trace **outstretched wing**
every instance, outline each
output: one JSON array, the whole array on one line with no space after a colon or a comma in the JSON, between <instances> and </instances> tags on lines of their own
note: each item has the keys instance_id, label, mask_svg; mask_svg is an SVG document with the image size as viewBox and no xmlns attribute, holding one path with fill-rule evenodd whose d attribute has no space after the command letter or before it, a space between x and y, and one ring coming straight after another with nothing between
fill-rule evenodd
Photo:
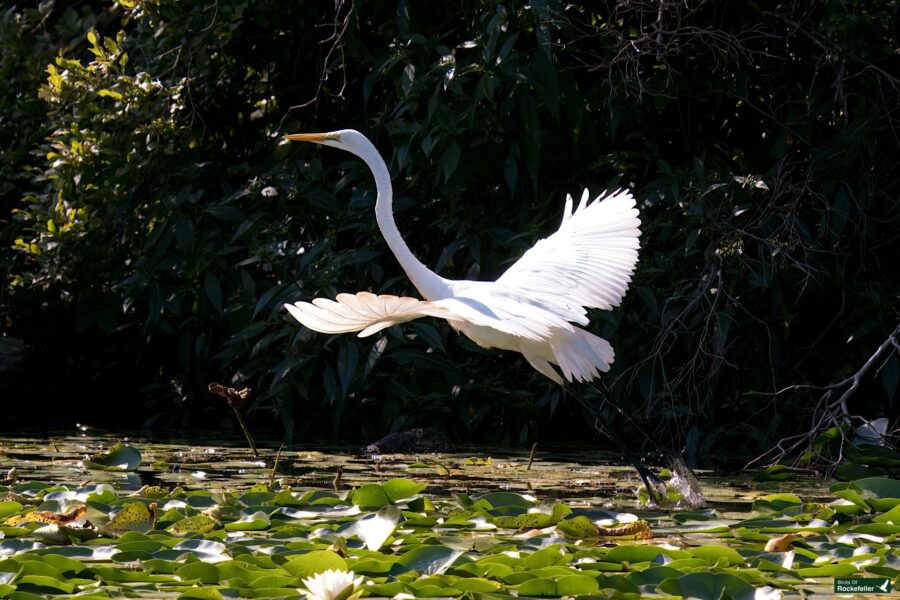
<instances>
[{"instance_id":1,"label":"outstretched wing","mask_svg":"<svg viewBox=\"0 0 900 600\"><path fill-rule=\"evenodd\" d=\"M284 305L293 317L307 327L318 332L334 334L360 331L359 337L366 337L392 325L426 316L447 317L447 309L428 302L409 297L401 297L390 295L377 295L367 292L360 292L356 294L337 294L335 301L319 297L309 302L299 302Z\"/></svg>"},{"instance_id":2,"label":"outstretched wing","mask_svg":"<svg viewBox=\"0 0 900 600\"><path fill-rule=\"evenodd\" d=\"M634 198L628 190L620 190L610 195L602 194L591 202L586 188L578 205L573 208L573 198L568 195L560 229L547 238L541 239L497 280L498 287L511 294L516 294L535 302L571 322L587 324L586 308L611 309L619 304L627 289L638 258L640 224Z\"/></svg>"}]
</instances>

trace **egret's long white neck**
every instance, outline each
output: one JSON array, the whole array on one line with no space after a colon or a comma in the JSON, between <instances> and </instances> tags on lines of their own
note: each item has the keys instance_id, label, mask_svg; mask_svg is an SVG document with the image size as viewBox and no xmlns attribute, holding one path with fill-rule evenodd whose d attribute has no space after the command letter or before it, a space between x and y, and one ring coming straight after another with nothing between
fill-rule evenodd
<instances>
[{"instance_id":1,"label":"egret's long white neck","mask_svg":"<svg viewBox=\"0 0 900 600\"><path fill-rule=\"evenodd\" d=\"M375 180L377 195L375 210L377 223L389 247L413 284L426 300L437 300L445 297L450 293L445 280L430 270L415 257L403 239L395 222L392 210L392 186L388 169L384 161L373 144L360 134L347 149L361 158L371 170Z\"/></svg>"}]
</instances>

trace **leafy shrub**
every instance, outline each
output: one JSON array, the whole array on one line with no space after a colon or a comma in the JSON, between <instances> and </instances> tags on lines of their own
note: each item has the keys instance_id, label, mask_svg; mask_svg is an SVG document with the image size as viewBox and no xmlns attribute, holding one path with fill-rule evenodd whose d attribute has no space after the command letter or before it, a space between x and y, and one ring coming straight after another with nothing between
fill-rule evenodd
<instances>
[{"instance_id":1,"label":"leafy shrub","mask_svg":"<svg viewBox=\"0 0 900 600\"><path fill-rule=\"evenodd\" d=\"M161 0L115 2L7 12L2 32L4 72L16 93L3 96L1 119L23 124L20 135L3 134L2 186L9 214L0 231L16 252L2 261L8 276L1 305L8 334L27 338L68 381L106 391L111 406L123 394L151 399L147 423L217 426L221 407L204 392L210 380L253 386L256 420L277 414L288 434L327 430L343 439L371 438L395 429L442 421L464 437L519 442L535 437L571 436L577 410L515 356L482 351L434 320L393 328L374 340L314 335L290 323L279 306L286 301L360 289L401 294L411 290L374 224L372 183L363 164L344 154L278 142L283 133L353 127L370 134L393 170L399 227L421 260L449 277L496 277L521 252L556 227L565 193L632 185L641 201L644 249L634 285L621 310L595 315L596 330L613 341L619 357L607 385L613 399L636 408L702 460L726 435L762 447L801 424L810 396L755 396L794 383L824 383L856 369L896 322L897 283L882 273L897 258L896 116L895 3L789 3L769 12L757 6L630 1L596 9L553 3L468 2L460 7L399 2L339 3L325 23L317 6L232 0L207 6ZM890 414L900 366L894 355L859 402L861 414Z\"/></svg>"}]
</instances>

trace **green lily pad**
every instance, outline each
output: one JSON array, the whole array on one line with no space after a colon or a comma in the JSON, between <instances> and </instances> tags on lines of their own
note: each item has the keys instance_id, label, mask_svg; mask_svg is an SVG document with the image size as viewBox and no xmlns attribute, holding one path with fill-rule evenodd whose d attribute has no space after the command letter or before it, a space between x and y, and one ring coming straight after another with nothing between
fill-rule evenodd
<instances>
[{"instance_id":1,"label":"green lily pad","mask_svg":"<svg viewBox=\"0 0 900 600\"><path fill-rule=\"evenodd\" d=\"M900 452L887 446L868 444L861 444L857 446L851 446L846 449L845 454L850 461L871 467L881 467L891 469L895 469L900 467Z\"/></svg>"},{"instance_id":2,"label":"green lily pad","mask_svg":"<svg viewBox=\"0 0 900 600\"><path fill-rule=\"evenodd\" d=\"M598 537L597 528L589 518L583 515L579 515L570 519L563 520L557 524L556 528L558 532L569 537L579 539L590 539Z\"/></svg>"},{"instance_id":3,"label":"green lily pad","mask_svg":"<svg viewBox=\"0 0 900 600\"><path fill-rule=\"evenodd\" d=\"M225 597L216 588L206 587L199 587L181 592L177 600L225 600Z\"/></svg>"},{"instance_id":4,"label":"green lily pad","mask_svg":"<svg viewBox=\"0 0 900 600\"><path fill-rule=\"evenodd\" d=\"M479 497L475 500L481 500L489 503L492 508L512 507L524 509L530 508L535 505L534 501L520 494L512 492L490 492Z\"/></svg>"},{"instance_id":5,"label":"green lily pad","mask_svg":"<svg viewBox=\"0 0 900 600\"><path fill-rule=\"evenodd\" d=\"M456 559L461 555L462 551L453 549L442 545L420 545L401 555L391 569L391 575L397 575L412 571L422 574L434 575L445 572Z\"/></svg>"},{"instance_id":6,"label":"green lily pad","mask_svg":"<svg viewBox=\"0 0 900 600\"><path fill-rule=\"evenodd\" d=\"M213 530L217 524L216 520L204 514L201 514L185 518L178 521L169 527L168 531L176 534L191 533L206 533Z\"/></svg>"},{"instance_id":7,"label":"green lily pad","mask_svg":"<svg viewBox=\"0 0 900 600\"><path fill-rule=\"evenodd\" d=\"M881 475L882 470L877 468L865 466L857 463L850 462L839 465L835 470L834 474L835 478L841 481L851 481L864 478L877 476Z\"/></svg>"},{"instance_id":8,"label":"green lily pad","mask_svg":"<svg viewBox=\"0 0 900 600\"><path fill-rule=\"evenodd\" d=\"M775 464L760 470L754 474L753 479L756 481L792 481L796 479L796 474L785 465Z\"/></svg>"},{"instance_id":9,"label":"green lily pad","mask_svg":"<svg viewBox=\"0 0 900 600\"><path fill-rule=\"evenodd\" d=\"M895 506L888 511L873 517L873 521L877 523L889 523L897 525L900 525L900 506Z\"/></svg>"},{"instance_id":10,"label":"green lily pad","mask_svg":"<svg viewBox=\"0 0 900 600\"><path fill-rule=\"evenodd\" d=\"M120 443L117 443L107 451L99 454L93 455L88 459L83 461L84 466L91 469L117 471L126 471L135 470L141 463L141 455L139 451L131 446Z\"/></svg>"},{"instance_id":11,"label":"green lily pad","mask_svg":"<svg viewBox=\"0 0 900 600\"><path fill-rule=\"evenodd\" d=\"M347 536L355 535L364 543L369 550L379 550L394 531L401 520L402 515L400 510L395 506L389 505L381 508L374 514L367 515L359 519L349 528L342 533Z\"/></svg>"},{"instance_id":12,"label":"green lily pad","mask_svg":"<svg viewBox=\"0 0 900 600\"><path fill-rule=\"evenodd\" d=\"M347 571L348 568L346 560L334 552L327 550L323 550L304 553L291 558L280 567L295 577L305 578L328 570Z\"/></svg>"},{"instance_id":13,"label":"green lily pad","mask_svg":"<svg viewBox=\"0 0 900 600\"><path fill-rule=\"evenodd\" d=\"M882 512L889 510L900 504L900 481L884 477L871 477L858 480L853 482L864 494L868 494L867 502L874 510Z\"/></svg>"},{"instance_id":14,"label":"green lily pad","mask_svg":"<svg viewBox=\"0 0 900 600\"><path fill-rule=\"evenodd\" d=\"M52 591L70 594L75 590L75 585L66 581L47 576L37 575L25 575L18 578L16 584L18 590L27 592L29 589L36 588L40 591Z\"/></svg>"},{"instance_id":15,"label":"green lily pad","mask_svg":"<svg viewBox=\"0 0 900 600\"><path fill-rule=\"evenodd\" d=\"M177 570L176 573L184 582L198 581L203 584L219 584L219 572L215 565L203 562L194 562L185 565Z\"/></svg>"},{"instance_id":16,"label":"green lily pad","mask_svg":"<svg viewBox=\"0 0 900 600\"><path fill-rule=\"evenodd\" d=\"M688 549L688 552L695 557L705 560L711 564L721 564L721 561L726 561L725 566L731 566L744 564L745 560L736 550L726 546L709 544Z\"/></svg>"},{"instance_id":17,"label":"green lily pad","mask_svg":"<svg viewBox=\"0 0 900 600\"><path fill-rule=\"evenodd\" d=\"M265 512L257 511L251 514L243 516L236 521L224 524L224 528L229 531L257 531L267 529L271 526L271 520Z\"/></svg>"},{"instance_id":18,"label":"green lily pad","mask_svg":"<svg viewBox=\"0 0 900 600\"><path fill-rule=\"evenodd\" d=\"M0 501L0 519L4 519L9 516L19 513L23 509L23 505L18 502L14 501Z\"/></svg>"},{"instance_id":19,"label":"green lily pad","mask_svg":"<svg viewBox=\"0 0 900 600\"><path fill-rule=\"evenodd\" d=\"M390 498L384 488L381 484L367 484L362 486L353 493L351 497L353 504L365 509L377 509L391 504Z\"/></svg>"},{"instance_id":20,"label":"green lily pad","mask_svg":"<svg viewBox=\"0 0 900 600\"><path fill-rule=\"evenodd\" d=\"M403 478L394 478L385 482L382 486L387 496L392 503L396 503L402 500L408 499L422 492L426 488L425 484L419 483Z\"/></svg>"},{"instance_id":21,"label":"green lily pad","mask_svg":"<svg viewBox=\"0 0 900 600\"><path fill-rule=\"evenodd\" d=\"M603 557L603 561L614 562L626 562L631 564L654 561L661 555L671 558L691 558L691 554L685 551L646 545L621 545L611 548Z\"/></svg>"},{"instance_id":22,"label":"green lily pad","mask_svg":"<svg viewBox=\"0 0 900 600\"><path fill-rule=\"evenodd\" d=\"M757 499L753 501L753 508L757 510L768 512L781 512L789 508L802 504L802 499L795 494L785 493L768 495Z\"/></svg>"},{"instance_id":23,"label":"green lily pad","mask_svg":"<svg viewBox=\"0 0 900 600\"><path fill-rule=\"evenodd\" d=\"M106 534L119 535L128 531L134 531L145 532L151 530L153 526L153 515L147 505L139 501L134 501L125 505L115 514L101 531Z\"/></svg>"},{"instance_id":24,"label":"green lily pad","mask_svg":"<svg viewBox=\"0 0 900 600\"><path fill-rule=\"evenodd\" d=\"M691 573L680 577L663 580L657 587L659 592L687 598L713 600L726 597L735 600L753 600L763 597L757 594L757 588L738 577L729 573Z\"/></svg>"},{"instance_id":25,"label":"green lily pad","mask_svg":"<svg viewBox=\"0 0 900 600\"><path fill-rule=\"evenodd\" d=\"M551 513L529 512L513 516L497 516L492 519L493 523L499 527L504 528L519 529L524 527L539 528L545 528L558 524L565 516L570 515L572 511L570 507L564 504L558 503L553 506ZM596 537L596 531L594 528L594 533L591 537ZM571 537L578 537L575 534Z\"/></svg>"}]
</instances>

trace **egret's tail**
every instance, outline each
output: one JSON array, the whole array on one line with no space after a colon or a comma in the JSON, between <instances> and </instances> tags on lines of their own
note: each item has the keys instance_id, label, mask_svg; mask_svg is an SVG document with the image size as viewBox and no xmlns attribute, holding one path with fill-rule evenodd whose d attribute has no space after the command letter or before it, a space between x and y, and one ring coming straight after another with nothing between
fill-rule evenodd
<instances>
[{"instance_id":1,"label":"egret's tail","mask_svg":"<svg viewBox=\"0 0 900 600\"><path fill-rule=\"evenodd\" d=\"M318 332L335 334L360 331L359 337L366 337L392 325L427 316L445 317L448 313L446 309L428 302L409 297L401 297L390 295L377 295L366 292L360 292L356 294L338 294L335 300L317 298L311 302L299 302L284 305L294 318L307 327Z\"/></svg>"},{"instance_id":2,"label":"egret's tail","mask_svg":"<svg viewBox=\"0 0 900 600\"><path fill-rule=\"evenodd\" d=\"M576 327L569 331L560 331L550 339L550 347L554 357L553 361L558 365L565 379L570 382L590 381L599 377L600 373L608 371L615 358L614 350L608 341L587 331Z\"/></svg>"}]
</instances>

